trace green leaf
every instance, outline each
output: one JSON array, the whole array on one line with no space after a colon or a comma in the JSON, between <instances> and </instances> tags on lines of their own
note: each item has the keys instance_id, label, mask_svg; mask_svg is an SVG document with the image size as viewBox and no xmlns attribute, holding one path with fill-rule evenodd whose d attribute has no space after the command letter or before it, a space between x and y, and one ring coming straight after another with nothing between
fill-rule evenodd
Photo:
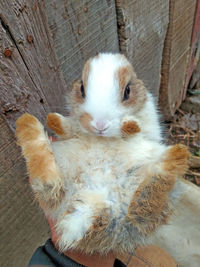
<instances>
[{"instance_id":1,"label":"green leaf","mask_svg":"<svg viewBox=\"0 0 200 267\"><path fill-rule=\"evenodd\" d=\"M200 157L200 147L195 153L196 155Z\"/></svg>"}]
</instances>

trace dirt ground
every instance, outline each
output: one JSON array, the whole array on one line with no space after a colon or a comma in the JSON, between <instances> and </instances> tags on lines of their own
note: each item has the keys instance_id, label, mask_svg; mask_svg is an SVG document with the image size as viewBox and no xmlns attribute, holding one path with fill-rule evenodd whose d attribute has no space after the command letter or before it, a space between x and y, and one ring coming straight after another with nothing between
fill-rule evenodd
<instances>
[{"instance_id":1,"label":"dirt ground","mask_svg":"<svg viewBox=\"0 0 200 267\"><path fill-rule=\"evenodd\" d=\"M175 144L180 143L188 146L191 153L189 164L189 168L186 174L185 178L189 180L199 186L200 186L200 90L191 91L190 90L185 101L177 111L174 116L172 122L165 122L166 128L166 136L168 144Z\"/></svg>"}]
</instances>

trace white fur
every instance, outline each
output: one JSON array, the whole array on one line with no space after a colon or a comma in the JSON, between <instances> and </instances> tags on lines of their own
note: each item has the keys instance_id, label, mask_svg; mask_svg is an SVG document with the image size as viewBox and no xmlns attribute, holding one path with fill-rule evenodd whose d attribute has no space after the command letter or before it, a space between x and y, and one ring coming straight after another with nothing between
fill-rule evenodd
<instances>
[{"instance_id":1,"label":"white fur","mask_svg":"<svg viewBox=\"0 0 200 267\"><path fill-rule=\"evenodd\" d=\"M126 66L127 62L122 61L117 57L111 54L102 54L101 56L92 60L90 66L91 69L89 74L88 81L86 100L84 104L84 110L91 114L94 119L94 121L100 119L108 121L118 118L122 112L119 107L119 85L117 79L116 73L119 67Z\"/></svg>"},{"instance_id":2,"label":"white fur","mask_svg":"<svg viewBox=\"0 0 200 267\"><path fill-rule=\"evenodd\" d=\"M91 115L93 118L91 125L95 127L99 121L104 123L106 129L108 128L104 135L108 136L112 136L119 133L120 122L122 117L126 114L126 111L119 106L119 97L120 99L119 90L119 86L116 73L119 67L126 66L127 62L122 57L111 54L102 54L97 58L92 59L90 66L90 71L89 75L88 80L87 92L85 101L83 105L83 110Z\"/></svg>"},{"instance_id":3,"label":"white fur","mask_svg":"<svg viewBox=\"0 0 200 267\"><path fill-rule=\"evenodd\" d=\"M59 242L58 241L60 250L63 251L67 249L69 249L75 246L76 242L77 242L82 239L86 232L88 230L92 223L92 210L89 209L89 207L82 205L76 207L76 210L72 213L68 215L65 215L63 219L61 219L61 220L57 226L58 230L57 230L59 235L63 237L61 239Z\"/></svg>"},{"instance_id":4,"label":"white fur","mask_svg":"<svg viewBox=\"0 0 200 267\"><path fill-rule=\"evenodd\" d=\"M137 114L137 118L140 122L139 124L143 133L144 133L144 136L148 136L149 139L158 141L158 142L162 140L161 133L161 127L159 121L159 117L158 112L156 109L156 104L154 99L150 92L147 92L147 100L143 109Z\"/></svg>"},{"instance_id":5,"label":"white fur","mask_svg":"<svg viewBox=\"0 0 200 267\"><path fill-rule=\"evenodd\" d=\"M103 124L106 129L102 135L109 137L116 137L122 135L120 130L122 122L126 116L132 116L135 120L140 122L139 125L146 136L149 135L149 137L155 140L161 140L161 130L158 122L159 118L155 108L155 104L152 96L148 91L147 96L147 100L143 109L139 112L134 112L134 106L128 108L121 104L120 88L117 73L120 67L130 66L130 63L125 58L118 54L106 54L101 54L96 58L91 59L90 70L87 85L86 97L83 104L79 106L81 113L88 112L92 117L91 125L98 130L97 123ZM90 134L81 126L83 132Z\"/></svg>"}]
</instances>

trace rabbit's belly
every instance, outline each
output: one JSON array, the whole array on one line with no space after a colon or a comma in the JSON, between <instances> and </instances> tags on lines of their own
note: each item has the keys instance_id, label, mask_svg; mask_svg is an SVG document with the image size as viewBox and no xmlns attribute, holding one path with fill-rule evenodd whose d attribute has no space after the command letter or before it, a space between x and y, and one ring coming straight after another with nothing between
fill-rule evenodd
<instances>
[{"instance_id":1,"label":"rabbit's belly","mask_svg":"<svg viewBox=\"0 0 200 267\"><path fill-rule=\"evenodd\" d=\"M93 219L87 219L101 216L108 217L111 224L112 229L117 227L117 224L113 224L110 220L112 219L117 220L123 219L127 211L134 193L143 179L144 178L137 174L139 167L137 166L132 166L128 156L117 150L108 150L96 148L87 148L86 150L82 149L78 155L76 153L76 161L72 160L73 156L69 157L71 161L70 176L68 170L68 175L65 174L66 169L62 170L64 179L64 183L66 195L62 206L61 213L66 212L73 213L75 217L83 217L87 214L85 221L93 222ZM61 170L63 166L59 166Z\"/></svg>"},{"instance_id":2,"label":"rabbit's belly","mask_svg":"<svg viewBox=\"0 0 200 267\"><path fill-rule=\"evenodd\" d=\"M61 237L59 247L63 249L82 246L86 247L89 246L98 249L99 239L101 234L101 239L105 241L105 253L107 248L114 248L123 246L129 251L133 250L133 240L138 243L143 242L143 238L136 228L133 226L127 218L128 210L133 196L139 185L145 179L139 173L141 165L144 166L144 161L139 164L134 163L131 156L128 151L119 146L107 146L75 143L69 142L64 148L58 147L53 150L56 159L64 181L65 196L54 217L56 215L58 234ZM127 249L127 242L131 245ZM91 234L88 241L86 237Z\"/></svg>"},{"instance_id":3,"label":"rabbit's belly","mask_svg":"<svg viewBox=\"0 0 200 267\"><path fill-rule=\"evenodd\" d=\"M105 250L105 254L107 248L113 248L121 245L127 247L129 251L133 251L134 241L140 243L144 238L138 232L136 228L130 225L130 223L127 219L128 210L134 193L140 184L142 177L137 175L138 168L128 166L127 162L115 158L111 159L105 155L103 159L98 152L95 159L88 154L86 159L77 163L78 171L75 176L69 177L65 181L66 194L63 202L59 209L57 219L58 233L61 237L60 242L60 248L75 247L88 247L88 252L91 247L97 249L100 237L106 245L101 248ZM127 245L127 242L132 245Z\"/></svg>"},{"instance_id":4,"label":"rabbit's belly","mask_svg":"<svg viewBox=\"0 0 200 267\"><path fill-rule=\"evenodd\" d=\"M59 210L57 218L58 220L57 227L60 238L61 236L59 245L61 249L72 248L83 248L88 249L88 254L91 248L98 251L99 245L99 240L102 240L102 251L106 253L108 249L122 247L129 251L133 251L135 243L143 243L143 237L127 218L128 210L135 191L143 178L137 175L138 168L127 166L125 162L120 162L106 158L96 161L88 156L86 160L80 163L81 170L78 178L75 176L65 180L65 185L66 191L65 198ZM116 163L120 164L117 167Z\"/></svg>"},{"instance_id":5,"label":"rabbit's belly","mask_svg":"<svg viewBox=\"0 0 200 267\"><path fill-rule=\"evenodd\" d=\"M100 210L111 209L113 213L126 213L132 197L139 185L145 178L138 174L138 173L143 162L137 165L133 163L131 155L128 150L123 149L123 147L120 147L120 143L106 144L85 143L72 140L73 141L57 143L53 148L53 151L63 178L66 195L63 205L65 210L71 209L72 206L81 204L88 206L91 210L96 209L98 205Z\"/></svg>"},{"instance_id":6,"label":"rabbit's belly","mask_svg":"<svg viewBox=\"0 0 200 267\"><path fill-rule=\"evenodd\" d=\"M78 141L73 143L69 141L63 151L58 146L58 150L54 149L54 154L56 158L64 180L66 191L67 199L73 198L78 194L83 196L90 192L104 195L104 198L110 201L115 200L119 202L120 198L127 199L127 203L131 196L143 179L144 178L136 174L140 168L140 165L134 165L128 151L123 150L117 144L112 146L89 144L80 144ZM57 151L62 151L64 154L57 153Z\"/></svg>"}]
</instances>

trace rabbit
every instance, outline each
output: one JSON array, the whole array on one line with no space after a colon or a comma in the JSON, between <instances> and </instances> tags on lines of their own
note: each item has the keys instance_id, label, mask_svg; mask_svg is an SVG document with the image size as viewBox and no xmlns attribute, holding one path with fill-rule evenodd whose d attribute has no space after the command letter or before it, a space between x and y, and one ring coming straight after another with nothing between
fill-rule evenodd
<instances>
[{"instance_id":1,"label":"rabbit","mask_svg":"<svg viewBox=\"0 0 200 267\"><path fill-rule=\"evenodd\" d=\"M98 253L105 254L111 251L115 253L133 253L136 246L148 244L154 234L162 225L167 224L173 212L174 204L179 198L180 193L178 188L179 180L187 170L189 153L187 148L182 145L167 146L162 139L162 131L159 121L159 117L154 100L134 71L132 66L123 54L101 53L85 62L82 74L82 79L73 83L72 88L67 99L70 116L66 117L56 113L50 113L47 118L47 124L59 137L59 141L51 143L41 123L33 116L29 114L24 114L17 120L16 136L26 162L28 171L31 178L30 182L36 198L47 216L56 222L57 247L62 252L72 248L88 254Z\"/></svg>"}]
</instances>

